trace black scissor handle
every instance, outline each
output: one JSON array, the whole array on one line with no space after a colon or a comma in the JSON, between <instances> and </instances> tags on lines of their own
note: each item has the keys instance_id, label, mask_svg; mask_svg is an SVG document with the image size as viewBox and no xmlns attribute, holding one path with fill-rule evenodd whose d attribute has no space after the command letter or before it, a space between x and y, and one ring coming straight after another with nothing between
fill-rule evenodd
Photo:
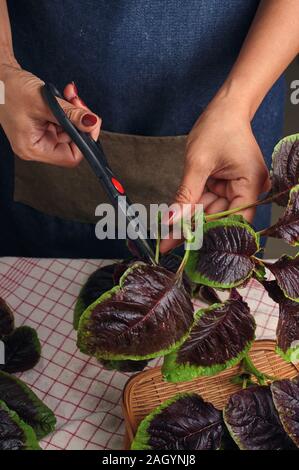
<instances>
[{"instance_id":1,"label":"black scissor handle","mask_svg":"<svg viewBox=\"0 0 299 470\"><path fill-rule=\"evenodd\" d=\"M77 129L67 116L56 98L65 99L53 84L47 83L42 87L42 95L59 124L77 146L87 160L93 171L99 179L112 203L116 207L125 213L127 224L132 223L136 223L135 218L131 215L129 210L131 203L127 197L124 189L121 183L114 175L108 164L104 151L100 143L95 141L87 134ZM150 260L155 264L155 259L151 243L147 238L147 234L145 229L140 223L138 229L139 237L134 242L142 255L146 256ZM119 202L119 196L125 196L126 200L125 204Z\"/></svg>"},{"instance_id":2,"label":"black scissor handle","mask_svg":"<svg viewBox=\"0 0 299 470\"><path fill-rule=\"evenodd\" d=\"M53 84L47 82L42 89L42 94L49 107L59 124L70 137L72 140L86 157L91 154L90 149L97 156L111 173L105 154L99 142L95 142L89 135L77 129L67 116L57 100L58 98L66 100Z\"/></svg>"}]
</instances>

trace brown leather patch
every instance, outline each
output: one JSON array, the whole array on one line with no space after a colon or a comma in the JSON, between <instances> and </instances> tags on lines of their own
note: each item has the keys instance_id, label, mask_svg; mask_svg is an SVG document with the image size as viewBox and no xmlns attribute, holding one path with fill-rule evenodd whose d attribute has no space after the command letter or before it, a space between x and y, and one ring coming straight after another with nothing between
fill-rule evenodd
<instances>
[{"instance_id":1,"label":"brown leather patch","mask_svg":"<svg viewBox=\"0 0 299 470\"><path fill-rule=\"evenodd\" d=\"M145 204L147 206L152 203L170 203L173 199L182 175L186 140L186 136L162 137L149 137L120 134L102 131L100 139L110 165L116 176L120 179L126 190L127 194L133 202ZM16 157L15 166L15 183L14 200L28 205L44 213L75 221L92 223L96 222L95 209L101 202L108 202L107 196L85 160L75 169L66 169L40 163L23 161Z\"/></svg>"}]
</instances>

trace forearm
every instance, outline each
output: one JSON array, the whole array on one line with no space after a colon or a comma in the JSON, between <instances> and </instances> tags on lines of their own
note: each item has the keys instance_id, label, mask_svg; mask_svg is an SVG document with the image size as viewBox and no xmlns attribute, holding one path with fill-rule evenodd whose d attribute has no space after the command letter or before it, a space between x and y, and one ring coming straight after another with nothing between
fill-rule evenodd
<instances>
[{"instance_id":1,"label":"forearm","mask_svg":"<svg viewBox=\"0 0 299 470\"><path fill-rule=\"evenodd\" d=\"M299 0L262 0L261 4L236 62L226 81L217 94L216 99L228 100L232 102L251 119L269 90L275 82L299 52Z\"/></svg>"},{"instance_id":2,"label":"forearm","mask_svg":"<svg viewBox=\"0 0 299 470\"><path fill-rule=\"evenodd\" d=\"M11 30L9 16L7 8L7 0L0 0L0 67L5 64L10 64L14 65L16 63L16 59L14 57Z\"/></svg>"}]
</instances>

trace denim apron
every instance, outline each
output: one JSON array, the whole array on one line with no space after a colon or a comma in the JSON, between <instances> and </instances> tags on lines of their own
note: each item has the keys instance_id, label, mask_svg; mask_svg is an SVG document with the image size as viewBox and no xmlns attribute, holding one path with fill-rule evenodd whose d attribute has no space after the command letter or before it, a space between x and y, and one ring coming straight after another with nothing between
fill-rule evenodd
<instances>
[{"instance_id":1,"label":"denim apron","mask_svg":"<svg viewBox=\"0 0 299 470\"><path fill-rule=\"evenodd\" d=\"M103 120L102 142L113 167L124 182L128 193L135 202L170 202L179 180L183 165L185 137L225 79L236 59L259 4L258 0L10 0L8 4L12 27L15 54L22 67L62 89L70 81L75 81L84 100ZM123 257L126 251L124 241L100 241L96 239L94 227L94 208L105 198L84 161L77 170L62 169L15 159L5 136L0 132L0 205L2 220L0 235L0 255L63 257ZM254 119L253 128L268 165L273 147L281 135L283 112L284 80L280 79L265 98ZM257 228L266 227L271 213L268 206L258 210L255 222Z\"/></svg>"}]
</instances>

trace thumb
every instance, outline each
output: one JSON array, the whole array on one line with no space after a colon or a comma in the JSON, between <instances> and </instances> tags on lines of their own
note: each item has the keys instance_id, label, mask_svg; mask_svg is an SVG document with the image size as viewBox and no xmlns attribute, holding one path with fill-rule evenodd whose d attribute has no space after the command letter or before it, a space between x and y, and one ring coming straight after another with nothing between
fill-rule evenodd
<instances>
[{"instance_id":1,"label":"thumb","mask_svg":"<svg viewBox=\"0 0 299 470\"><path fill-rule=\"evenodd\" d=\"M210 171L205 163L201 165L197 159L196 166L188 163L185 166L184 174L181 182L176 194L175 201L169 208L168 212L163 215L162 220L162 224L170 226L177 224L182 218L185 219L190 217L195 211L195 204L199 202L204 191L207 180L210 175ZM175 237L173 237L173 233L161 240L160 249L161 253L165 253L174 248L181 242Z\"/></svg>"},{"instance_id":2,"label":"thumb","mask_svg":"<svg viewBox=\"0 0 299 470\"><path fill-rule=\"evenodd\" d=\"M65 102L67 101L62 100L61 105L64 111L67 116L76 127L80 130L84 132L92 132L98 125L100 121L98 117L90 111L78 106L78 107L71 103Z\"/></svg>"},{"instance_id":3,"label":"thumb","mask_svg":"<svg viewBox=\"0 0 299 470\"><path fill-rule=\"evenodd\" d=\"M199 166L197 162L196 168L195 166L190 164L185 164L184 174L176 194L174 203L170 206L168 214L171 214L171 218L167 220L163 216L162 223L169 224L173 224L179 221L182 217L184 213L184 210L190 210L190 204L192 214L195 210L195 204L199 202L204 191L207 180L210 175L210 172L205 164Z\"/></svg>"},{"instance_id":4,"label":"thumb","mask_svg":"<svg viewBox=\"0 0 299 470\"><path fill-rule=\"evenodd\" d=\"M229 209L234 209L241 208L247 205L254 204L258 199L263 190L263 182L256 178L256 181L249 181L243 178L241 178L232 182L233 197L230 204ZM252 222L254 218L256 210L256 207L250 207L246 209L240 210L240 213L248 222Z\"/></svg>"}]
</instances>

